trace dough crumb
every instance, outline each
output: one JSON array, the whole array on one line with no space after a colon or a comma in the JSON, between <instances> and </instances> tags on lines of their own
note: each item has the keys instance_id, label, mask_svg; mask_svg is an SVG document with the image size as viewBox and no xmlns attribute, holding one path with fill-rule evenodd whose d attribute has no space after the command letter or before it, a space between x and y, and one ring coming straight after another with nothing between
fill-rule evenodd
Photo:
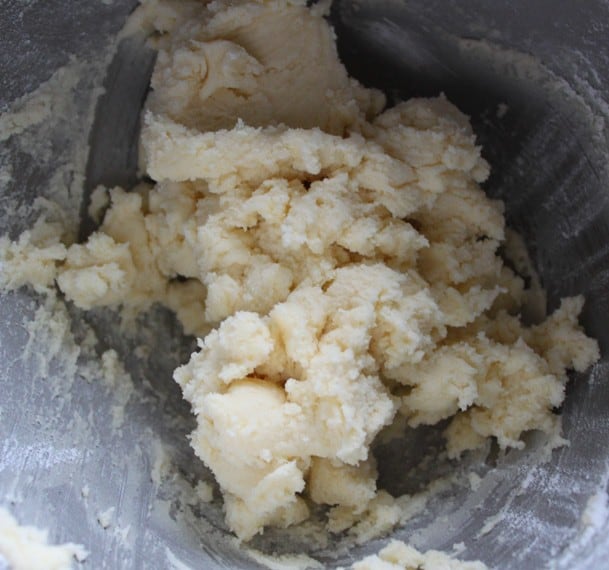
<instances>
[{"instance_id":1,"label":"dough crumb","mask_svg":"<svg viewBox=\"0 0 609 570\"><path fill-rule=\"evenodd\" d=\"M92 191L90 198L90 203L88 209L88 213L91 218L96 224L100 224L106 209L110 203L110 198L108 190L104 186L99 186Z\"/></svg>"},{"instance_id":2,"label":"dough crumb","mask_svg":"<svg viewBox=\"0 0 609 570\"><path fill-rule=\"evenodd\" d=\"M115 507L111 507L106 510L98 514L97 520L99 524L103 529L107 529L113 522Z\"/></svg>"},{"instance_id":3,"label":"dough crumb","mask_svg":"<svg viewBox=\"0 0 609 570\"><path fill-rule=\"evenodd\" d=\"M204 481L200 481L196 483L195 489L196 495L199 501L203 503L210 503L213 499L213 486L209 483Z\"/></svg>"},{"instance_id":4,"label":"dough crumb","mask_svg":"<svg viewBox=\"0 0 609 570\"><path fill-rule=\"evenodd\" d=\"M482 482L482 478L476 473L472 471L471 470L468 474L468 480L470 487L473 492L475 492L479 489Z\"/></svg>"}]
</instances>

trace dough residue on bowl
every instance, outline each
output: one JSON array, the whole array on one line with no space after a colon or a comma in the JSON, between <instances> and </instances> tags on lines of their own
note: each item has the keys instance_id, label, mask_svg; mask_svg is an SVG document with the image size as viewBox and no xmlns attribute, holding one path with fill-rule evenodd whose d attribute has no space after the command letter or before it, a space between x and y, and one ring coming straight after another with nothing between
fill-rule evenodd
<instances>
[{"instance_id":1,"label":"dough residue on bowl","mask_svg":"<svg viewBox=\"0 0 609 570\"><path fill-rule=\"evenodd\" d=\"M191 441L194 451L212 470L223 492L227 524L240 538L248 540L268 526L289 526L308 519L312 505L328 506L327 529L340 533L393 499L376 487L377 471L371 447L378 433L401 416L412 427L450 420L445 433L449 457L455 458L495 437L501 448L523 448L522 434L532 429L556 434L560 423L553 411L563 400L568 368L583 371L599 358L598 346L577 324L584 298L565 298L558 310L537 325L525 326L519 317L527 295L523 281L497 254L505 236L502 203L488 199L480 185L490 174L467 118L445 98L413 99L384 110L384 96L349 77L337 54L333 31L324 19L324 7L307 8L303 0L179 2L147 0L133 16L130 24L149 33L159 53L145 110L141 144L143 169L153 181L130 190L110 189L110 204L97 231L83 244L63 244L61 226L42 219L16 241L0 240L4 288L31 284L40 292L57 285L68 300L85 310L104 305L122 305L141 312L157 302L174 310L186 333L199 336L199 350L174 375L198 420Z\"/></svg>"},{"instance_id":2,"label":"dough residue on bowl","mask_svg":"<svg viewBox=\"0 0 609 570\"><path fill-rule=\"evenodd\" d=\"M352 570L469 570L487 570L487 566L478 561L470 562L465 562L454 559L442 552L432 550L422 553L400 541L393 540L376 555L371 555L356 563L352 566Z\"/></svg>"},{"instance_id":3,"label":"dough residue on bowl","mask_svg":"<svg viewBox=\"0 0 609 570\"><path fill-rule=\"evenodd\" d=\"M89 553L80 545L70 543L59 545L48 544L47 532L31 526L20 526L12 515L0 506L0 567L4 561L11 570L68 570L72 567L72 563L75 559L82 563L87 557Z\"/></svg>"}]
</instances>

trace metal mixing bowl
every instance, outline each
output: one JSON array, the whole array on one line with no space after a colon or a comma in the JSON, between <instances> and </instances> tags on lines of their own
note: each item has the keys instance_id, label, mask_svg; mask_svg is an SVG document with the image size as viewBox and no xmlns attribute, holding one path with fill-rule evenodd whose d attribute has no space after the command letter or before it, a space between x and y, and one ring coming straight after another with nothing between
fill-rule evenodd
<instances>
[{"instance_id":1,"label":"metal mixing bowl","mask_svg":"<svg viewBox=\"0 0 609 570\"><path fill-rule=\"evenodd\" d=\"M392 100L444 91L471 119L494 173L485 186L489 194L505 200L508 223L524 234L553 308L562 296L583 293L587 300L583 318L588 333L599 340L604 357L589 374L572 377L563 411L564 431L571 444L554 452L550 462L538 463L539 439L531 435L528 450L466 460L483 478L474 489L454 484L434 494L425 510L392 534L421 548L449 549L462 542L461 558L481 560L499 569L609 568L609 526L604 509L609 471L609 85L609 4L605 0L571 1L479 0L340 0L331 9L342 57L351 73L366 84L382 88ZM221 503L184 505L194 496L191 485L197 478L212 479L189 448L185 436L194 426L189 410L171 379L171 371L193 348L170 315L158 310L140 319L136 334L122 331L112 310L83 313L68 305L69 331L58 314L36 332L24 325L44 303L43 298L26 289L3 296L0 308L0 498L23 522L50 529L51 540L79 542L91 551L88 568L229 568L261 567L230 541L223 525ZM0 143L0 233L15 236L32 224L35 215L23 207L63 183L63 207L69 220L77 220L89 193L98 183L132 185L136 178L138 111L144 99L154 55L137 39L123 41L106 73L100 60L133 7L134 1L9 0L0 4L0 111L14 110L18 98L37 89L61 67L69 64L83 75L71 88L75 103L67 110L72 122L51 121L34 153L12 136ZM412 430L401 442L379 448L381 485L394 493L413 492L439 475L461 469L439 456L413 478L409 472L423 445L438 443L438 430ZM82 348L88 329L98 334L97 353L115 348L133 377L133 394L127 399L95 375L81 373L97 355ZM383 539L345 551L336 543L310 553L331 567L348 563L380 548ZM260 550L294 551L296 542L306 549L307 537L293 537L286 547L285 533L273 530L253 543ZM63 339L43 362L39 356L58 335ZM90 134L86 121L104 86ZM66 373L66 365L77 360L81 367L75 376ZM90 232L93 223L83 216L80 235ZM104 512L112 525L104 529L97 519ZM86 165L84 181L72 163ZM126 402L124 419L116 416L120 402ZM596 496L596 514L590 512L590 496ZM112 430L113 419L123 426ZM53 175L62 164L60 179Z\"/></svg>"}]
</instances>

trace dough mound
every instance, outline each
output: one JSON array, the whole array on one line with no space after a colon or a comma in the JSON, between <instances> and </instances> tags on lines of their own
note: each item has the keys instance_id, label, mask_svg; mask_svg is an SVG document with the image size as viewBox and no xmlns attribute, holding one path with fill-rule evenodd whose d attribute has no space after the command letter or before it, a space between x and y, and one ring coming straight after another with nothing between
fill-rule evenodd
<instances>
[{"instance_id":1,"label":"dough mound","mask_svg":"<svg viewBox=\"0 0 609 570\"><path fill-rule=\"evenodd\" d=\"M356 520L377 497L375 460L370 450L377 434L402 414L410 427L451 419L446 432L448 454L454 458L494 437L502 448L523 446L522 433L529 430L557 431L559 418L551 411L562 403L568 369L584 370L598 358L598 346L577 325L583 298L567 298L553 315L537 326L525 327L518 316L527 297L523 281L497 255L505 235L502 203L488 199L479 186L490 173L466 117L444 98L409 100L383 112L384 97L349 78L337 55L333 34L320 9L308 9L303 1L162 2L145 1L135 16L136 24L152 32L159 52L142 131L143 168L156 183L127 192L117 188L110 191L111 204L98 231L85 243L64 247L52 224L45 224L16 242L2 241L3 258L14 267L7 287L31 282L41 289L54 283L80 308L121 304L141 311L158 301L175 311L187 333L199 336L199 351L174 374L199 421L191 441L196 454L212 469L223 492L228 525L240 538L249 539L269 525L288 526L307 519L311 503L332 506L329 517L337 529L340 516Z\"/></svg>"}]
</instances>

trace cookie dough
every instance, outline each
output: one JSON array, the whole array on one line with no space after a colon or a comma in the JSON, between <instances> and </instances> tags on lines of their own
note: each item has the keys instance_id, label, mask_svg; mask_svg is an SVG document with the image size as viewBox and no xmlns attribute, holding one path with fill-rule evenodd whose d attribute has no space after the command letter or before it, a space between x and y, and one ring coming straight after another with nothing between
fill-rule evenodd
<instances>
[{"instance_id":1,"label":"cookie dough","mask_svg":"<svg viewBox=\"0 0 609 570\"><path fill-rule=\"evenodd\" d=\"M31 526L20 526L8 511L0 506L0 567L4 567L5 562L11 570L69 570L73 567L72 563L75 559L80 562L84 561L89 554L82 546L70 543L61 545L51 545L47 543L47 532Z\"/></svg>"},{"instance_id":2,"label":"cookie dough","mask_svg":"<svg viewBox=\"0 0 609 570\"><path fill-rule=\"evenodd\" d=\"M461 561L455 559L442 552L432 550L422 553L400 541L393 540L376 555L369 556L351 566L351 570L468 570L488 570L487 566L477 561L473 562Z\"/></svg>"},{"instance_id":3,"label":"cookie dough","mask_svg":"<svg viewBox=\"0 0 609 570\"><path fill-rule=\"evenodd\" d=\"M518 319L526 296L523 281L497 255L505 235L502 203L488 199L480 186L490 173L467 118L443 97L409 100L384 111L384 96L349 78L337 55L333 32L323 17L323 6L310 9L300 0L185 2L145 0L131 22L151 33L159 54L145 111L141 143L143 168L154 183L127 190L110 189L110 205L99 229L85 244L64 245L60 226L43 220L15 242L1 241L5 288L31 283L40 291L55 284L81 309L120 304L139 311L159 302L174 310L187 333L199 336L199 350L174 375L199 422L191 440L195 453L211 468L223 492L228 526L244 540L270 526L288 526L307 519L311 503L330 506L330 528L341 529L386 497L376 489L376 465L370 448L378 433L401 415L410 427L450 420L446 433L448 454L455 458L495 437L500 447L523 447L522 434L530 429L556 433L560 422L552 410L563 402L567 368L583 371L598 358L598 345L577 325L583 298L567 298L549 319L528 328Z\"/></svg>"}]
</instances>

